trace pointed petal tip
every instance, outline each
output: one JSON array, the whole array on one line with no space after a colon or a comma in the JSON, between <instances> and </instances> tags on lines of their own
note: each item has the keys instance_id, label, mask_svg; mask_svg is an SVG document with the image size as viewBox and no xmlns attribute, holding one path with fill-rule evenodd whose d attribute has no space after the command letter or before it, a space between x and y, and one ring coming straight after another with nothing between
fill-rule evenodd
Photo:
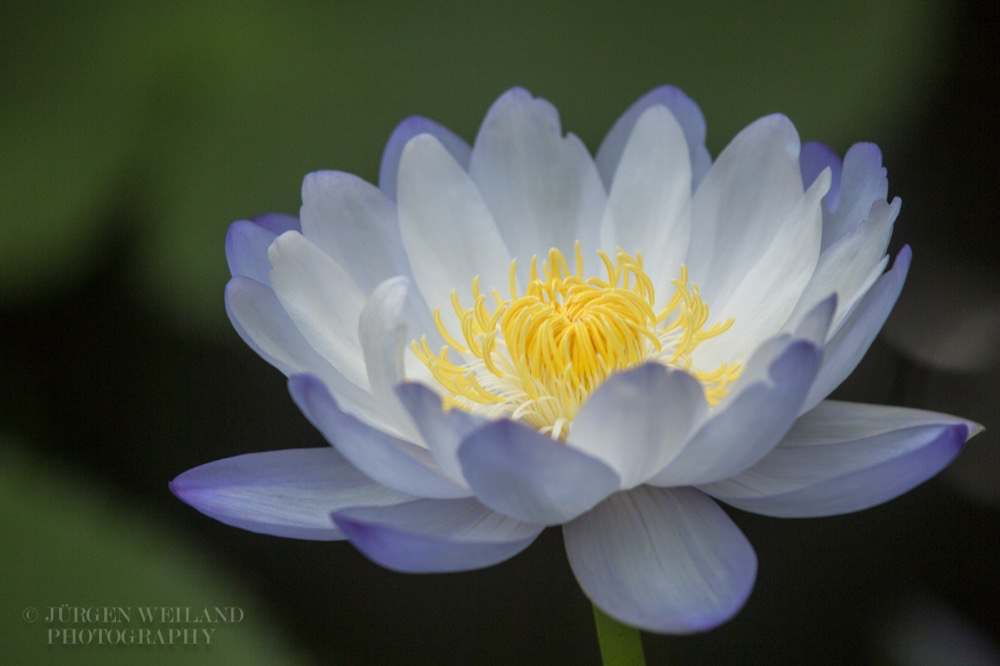
<instances>
[{"instance_id":1,"label":"pointed petal tip","mask_svg":"<svg viewBox=\"0 0 1000 666\"><path fill-rule=\"evenodd\" d=\"M699 488L717 499L740 509L768 516L794 518L839 515L863 510L888 502L926 482L947 467L961 452L969 438L970 423L930 412L828 402L801 418L805 426L794 432L774 452L744 474ZM872 412L868 433L849 420L831 421L848 408ZM899 421L900 428L881 432L893 417L910 421ZM883 416L871 411L876 409L884 411Z\"/></svg>"},{"instance_id":2,"label":"pointed petal tip","mask_svg":"<svg viewBox=\"0 0 1000 666\"><path fill-rule=\"evenodd\" d=\"M177 498L208 517L233 527L268 535L311 540L339 540L345 537L326 517L330 510L346 505L365 504L381 505L406 500L409 496L395 493L370 481L349 465L330 447L310 449L289 449L237 456L199 465L179 475L168 484L168 488Z\"/></svg>"}]
</instances>

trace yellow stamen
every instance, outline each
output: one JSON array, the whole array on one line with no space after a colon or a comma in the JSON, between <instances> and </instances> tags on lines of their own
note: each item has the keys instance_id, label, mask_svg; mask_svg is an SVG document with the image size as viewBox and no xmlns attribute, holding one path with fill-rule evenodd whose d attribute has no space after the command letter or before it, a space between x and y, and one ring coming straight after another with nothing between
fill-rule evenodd
<instances>
[{"instance_id":1,"label":"yellow stamen","mask_svg":"<svg viewBox=\"0 0 1000 666\"><path fill-rule=\"evenodd\" d=\"M450 301L460 323L464 346L448 332L437 309L433 312L436 326L447 345L434 355L425 338L412 343L411 350L449 394L444 405L479 412L492 418L506 417L522 420L557 439L564 439L580 405L612 374L651 361L685 369L702 382L707 401L714 406L725 397L743 369L739 362L728 363L708 372L692 368L691 353L704 341L724 333L733 323L732 319L704 328L710 315L696 285L689 285L687 269L682 265L679 279L672 282L675 291L665 306L657 313L653 283L643 269L643 257L618 250L614 262L605 252L598 253L608 278L583 278L583 262L579 242L575 245L576 273L571 273L560 250L550 249L539 274L536 257L531 258L528 287L518 296L516 285L516 261L511 262L509 282L510 298L505 300L495 288L490 291L497 306L491 312L476 275L472 283L472 306L464 309L455 290ZM449 348L466 358L459 365L449 360Z\"/></svg>"}]
</instances>

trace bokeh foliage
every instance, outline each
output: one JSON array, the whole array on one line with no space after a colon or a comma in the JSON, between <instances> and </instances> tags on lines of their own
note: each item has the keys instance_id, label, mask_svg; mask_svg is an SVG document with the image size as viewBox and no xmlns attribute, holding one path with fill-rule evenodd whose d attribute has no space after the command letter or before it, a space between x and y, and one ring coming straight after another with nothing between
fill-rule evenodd
<instances>
[{"instance_id":1,"label":"bokeh foliage","mask_svg":"<svg viewBox=\"0 0 1000 666\"><path fill-rule=\"evenodd\" d=\"M709 146L716 152L741 127L760 115L780 110L793 118L805 138L818 138L843 148L851 139L880 137L921 97L942 69L942 49L950 26L939 3L880 0L834 3L704 1L697 3L594 3L517 1L489 7L457 0L429 4L178 0L170 3L14 2L0 10L5 30L0 45L0 88L7 100L0 109L0 249L0 303L21 300L73 283L95 258L116 219L137 219L126 232L139 242L132 273L142 301L175 324L224 331L220 295L226 276L220 245L228 222L269 210L297 211L301 176L321 167L349 171L373 181L383 143L396 123L414 112L430 116L471 139L488 104L509 86L522 85L554 102L563 112L564 127L580 135L593 150L615 117L642 92L667 82L683 87L701 105L709 121Z\"/></svg>"}]
</instances>

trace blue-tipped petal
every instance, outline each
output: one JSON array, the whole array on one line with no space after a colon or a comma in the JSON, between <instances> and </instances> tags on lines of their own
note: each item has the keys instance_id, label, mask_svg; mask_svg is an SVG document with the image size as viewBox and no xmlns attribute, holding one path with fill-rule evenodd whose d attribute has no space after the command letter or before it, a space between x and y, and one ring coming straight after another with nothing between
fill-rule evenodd
<instances>
[{"instance_id":1,"label":"blue-tipped petal","mask_svg":"<svg viewBox=\"0 0 1000 666\"><path fill-rule=\"evenodd\" d=\"M496 513L470 498L454 500L420 500L383 508L349 508L334 512L332 519L354 546L380 565L399 572L420 573L466 571L491 566L512 557L530 545L542 530L541 526L523 523Z\"/></svg>"},{"instance_id":2,"label":"blue-tipped petal","mask_svg":"<svg viewBox=\"0 0 1000 666\"><path fill-rule=\"evenodd\" d=\"M182 473L170 483L170 489L179 498L203 513L223 523L251 531L285 537L318 540L344 539L344 534L328 520L331 512L347 506L384 506L412 500L412 496L399 493L374 482L351 465L331 447L283 450L241 455L208 463Z\"/></svg>"},{"instance_id":3,"label":"blue-tipped petal","mask_svg":"<svg viewBox=\"0 0 1000 666\"><path fill-rule=\"evenodd\" d=\"M777 339L763 346L749 362L745 374L748 379L761 375L715 411L710 419L691 438L682 451L647 483L658 486L684 486L726 478L745 469L765 456L779 441L792 425L807 391L817 374L822 351L809 341Z\"/></svg>"},{"instance_id":4,"label":"blue-tipped petal","mask_svg":"<svg viewBox=\"0 0 1000 666\"><path fill-rule=\"evenodd\" d=\"M242 276L252 279L265 285L270 285L270 264L266 251L277 235L263 227L248 220L241 220L231 224L227 232L225 242L225 253L229 269L232 276Z\"/></svg>"},{"instance_id":5,"label":"blue-tipped petal","mask_svg":"<svg viewBox=\"0 0 1000 666\"><path fill-rule=\"evenodd\" d=\"M252 222L278 236L287 231L300 231L301 227L300 220L295 216L282 213L271 212L258 215L252 218Z\"/></svg>"},{"instance_id":6,"label":"blue-tipped petal","mask_svg":"<svg viewBox=\"0 0 1000 666\"><path fill-rule=\"evenodd\" d=\"M807 190L825 168L831 168L831 184L829 190L823 199L824 210L836 210L839 194L842 171L842 162L840 156L828 145L815 141L802 144L799 159L803 185Z\"/></svg>"},{"instance_id":7,"label":"blue-tipped petal","mask_svg":"<svg viewBox=\"0 0 1000 666\"><path fill-rule=\"evenodd\" d=\"M434 458L445 473L458 482L465 483L457 453L458 449L464 438L474 430L487 424L487 420L460 409L444 410L440 397L424 385L412 382L397 385L396 391L402 404L408 411L421 436L428 446Z\"/></svg>"},{"instance_id":8,"label":"blue-tipped petal","mask_svg":"<svg viewBox=\"0 0 1000 666\"><path fill-rule=\"evenodd\" d=\"M467 168L471 153L471 148L468 143L448 129L429 119L419 116L412 116L399 124L392 133L383 152L379 175L379 188L391 199L396 200L396 187L400 160L403 150L410 139L421 134L430 134L436 137L452 156L463 168Z\"/></svg>"},{"instance_id":9,"label":"blue-tipped petal","mask_svg":"<svg viewBox=\"0 0 1000 666\"><path fill-rule=\"evenodd\" d=\"M756 556L747 539L719 506L704 494L691 488L659 489L644 486L614 495L590 512L564 526L565 545L571 567L585 594L606 613L624 623L650 632L680 634L708 630L724 622L741 608L750 594L756 574Z\"/></svg>"},{"instance_id":10,"label":"blue-tipped petal","mask_svg":"<svg viewBox=\"0 0 1000 666\"><path fill-rule=\"evenodd\" d=\"M494 510L527 522L548 525L560 524L587 511L620 487L619 477L606 464L570 446L565 445L535 430L508 420L500 420L489 424L467 436L458 451L464 477L481 502Z\"/></svg>"},{"instance_id":11,"label":"blue-tipped petal","mask_svg":"<svg viewBox=\"0 0 1000 666\"><path fill-rule=\"evenodd\" d=\"M372 428L340 410L327 388L319 379L310 375L296 375L289 378L289 388L293 399L313 425L317 427L327 440L355 466L373 479L391 488L420 497L452 498L469 496L469 492L444 476L427 449Z\"/></svg>"},{"instance_id":12,"label":"blue-tipped petal","mask_svg":"<svg viewBox=\"0 0 1000 666\"><path fill-rule=\"evenodd\" d=\"M252 220L242 220L232 223L228 229L225 241L225 251L229 268L232 276L246 276L270 287L270 264L267 254L268 247L277 236L287 231L297 231L301 228L297 217L278 213L268 213L254 217Z\"/></svg>"},{"instance_id":13,"label":"blue-tipped petal","mask_svg":"<svg viewBox=\"0 0 1000 666\"><path fill-rule=\"evenodd\" d=\"M802 413L810 410L834 390L854 369L867 351L885 322L902 289L911 262L911 249L905 245L896 257L892 268L878 279L858 302L853 311L846 317L825 347L822 365L802 407Z\"/></svg>"},{"instance_id":14,"label":"blue-tipped petal","mask_svg":"<svg viewBox=\"0 0 1000 666\"><path fill-rule=\"evenodd\" d=\"M700 181L711 165L711 158L705 145L706 127L704 118L697 104L679 89L672 86L662 86L651 91L634 103L618 120L603 140L595 158L596 165L606 186L610 188L617 168L634 127L640 117L648 108L658 105L666 107L670 111L681 127L685 136L692 169L692 190L697 187Z\"/></svg>"},{"instance_id":15,"label":"blue-tipped petal","mask_svg":"<svg viewBox=\"0 0 1000 666\"><path fill-rule=\"evenodd\" d=\"M904 408L826 401L802 417L777 447L753 467L730 479L700 488L720 500L747 511L781 517L804 517L832 515L861 510L892 499L930 478L952 461L973 432L974 424L946 415Z\"/></svg>"},{"instance_id":16,"label":"blue-tipped petal","mask_svg":"<svg viewBox=\"0 0 1000 666\"><path fill-rule=\"evenodd\" d=\"M644 482L675 456L707 414L707 404L700 382L684 371L669 368L657 363L648 364L611 376L592 394L576 415L569 438L569 445L607 463L621 477L621 487L630 488Z\"/></svg>"}]
</instances>

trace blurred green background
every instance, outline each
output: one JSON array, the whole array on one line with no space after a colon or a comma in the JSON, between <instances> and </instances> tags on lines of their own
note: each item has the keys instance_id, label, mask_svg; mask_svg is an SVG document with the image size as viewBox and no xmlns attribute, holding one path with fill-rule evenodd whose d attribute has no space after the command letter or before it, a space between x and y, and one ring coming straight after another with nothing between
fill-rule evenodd
<instances>
[{"instance_id":1,"label":"blurred green background","mask_svg":"<svg viewBox=\"0 0 1000 666\"><path fill-rule=\"evenodd\" d=\"M0 10L0 222L0 427L4 590L0 658L5 663L245 663L428 663L596 663L598 654L586 601L571 578L557 530L550 530L526 553L489 571L447 576L405 576L378 569L345 544L306 543L248 534L207 520L169 495L167 481L203 461L252 451L323 444L288 399L281 377L243 346L225 319L223 238L229 222L271 210L297 212L301 177L316 169L339 169L375 181L383 144L397 123L413 113L432 117L471 141L490 102L512 85L521 85L558 106L565 127L593 149L620 113L644 92L667 82L683 88L703 108L713 155L742 127L762 115L780 110L795 122L804 140L819 139L842 151L857 140L882 146L892 194L905 200L894 243L915 246L914 278L883 339L838 397L953 411L995 427L998 298L995 163L987 151L996 135L995 3L917 1L628 3L510 2L490 8L472 3L180 2L7 2ZM776 521L733 512L759 552L759 582L744 613L717 631L696 637L645 637L650 664L910 663L895 646L914 597L941 605L988 646L1000 625L998 440L989 432L973 442L952 471L899 501L860 514L823 520ZM23 621L24 608L62 605L240 606L248 617L208 649L49 647L42 625Z\"/></svg>"}]
</instances>

